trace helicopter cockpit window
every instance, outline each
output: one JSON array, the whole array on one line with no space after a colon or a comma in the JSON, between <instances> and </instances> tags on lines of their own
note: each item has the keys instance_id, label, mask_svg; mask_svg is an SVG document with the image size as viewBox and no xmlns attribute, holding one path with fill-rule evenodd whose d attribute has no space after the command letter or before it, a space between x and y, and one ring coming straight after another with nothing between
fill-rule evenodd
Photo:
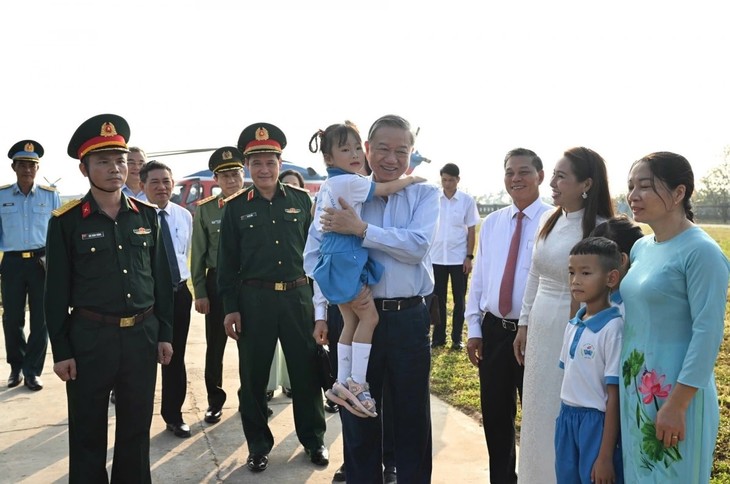
<instances>
[{"instance_id":1,"label":"helicopter cockpit window","mask_svg":"<svg viewBox=\"0 0 730 484\"><path fill-rule=\"evenodd\" d=\"M201 185L197 182L192 184L191 184L186 201L186 205L191 204L201 198Z\"/></svg>"}]
</instances>

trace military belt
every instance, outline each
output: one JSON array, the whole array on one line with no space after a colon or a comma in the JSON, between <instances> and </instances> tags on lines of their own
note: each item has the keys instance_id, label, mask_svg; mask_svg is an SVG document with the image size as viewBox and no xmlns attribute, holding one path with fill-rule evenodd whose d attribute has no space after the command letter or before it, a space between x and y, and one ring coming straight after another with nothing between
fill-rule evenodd
<instances>
[{"instance_id":1,"label":"military belt","mask_svg":"<svg viewBox=\"0 0 730 484\"><path fill-rule=\"evenodd\" d=\"M293 281L283 282L272 282L253 279L242 280L243 285L274 290L277 291L288 291L308 284L308 279L305 275Z\"/></svg>"},{"instance_id":2,"label":"military belt","mask_svg":"<svg viewBox=\"0 0 730 484\"><path fill-rule=\"evenodd\" d=\"M29 259L39 257L45 255L45 248L36 249L25 251L13 251L5 252L3 256L18 257L25 259Z\"/></svg>"},{"instance_id":3,"label":"military belt","mask_svg":"<svg viewBox=\"0 0 730 484\"><path fill-rule=\"evenodd\" d=\"M152 306L142 312L128 317L123 317L98 313L82 308L75 308L73 311L83 318L99 322L110 324L121 327L131 327L145 319L153 313L153 308Z\"/></svg>"}]
</instances>

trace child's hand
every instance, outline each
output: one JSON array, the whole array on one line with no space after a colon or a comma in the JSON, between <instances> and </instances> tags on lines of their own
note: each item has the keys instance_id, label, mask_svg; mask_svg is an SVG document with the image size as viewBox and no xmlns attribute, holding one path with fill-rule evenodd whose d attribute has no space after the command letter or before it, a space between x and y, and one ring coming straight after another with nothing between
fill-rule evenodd
<instances>
[{"instance_id":1,"label":"child's hand","mask_svg":"<svg viewBox=\"0 0 730 484\"><path fill-rule=\"evenodd\" d=\"M603 458L599 456L594 463L591 473L591 481L595 484L613 484L615 481L615 473L612 458Z\"/></svg>"},{"instance_id":2,"label":"child's hand","mask_svg":"<svg viewBox=\"0 0 730 484\"><path fill-rule=\"evenodd\" d=\"M423 183L428 181L424 178L419 176L410 175L409 177L411 180L411 181L413 184L418 183Z\"/></svg>"}]
</instances>

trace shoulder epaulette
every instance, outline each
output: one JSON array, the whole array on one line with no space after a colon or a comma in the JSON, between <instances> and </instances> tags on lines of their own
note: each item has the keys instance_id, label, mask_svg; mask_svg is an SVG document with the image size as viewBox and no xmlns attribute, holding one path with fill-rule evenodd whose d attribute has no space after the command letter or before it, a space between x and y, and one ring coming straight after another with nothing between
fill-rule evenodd
<instances>
[{"instance_id":1,"label":"shoulder epaulette","mask_svg":"<svg viewBox=\"0 0 730 484\"><path fill-rule=\"evenodd\" d=\"M217 198L219 196L217 195L212 195L196 202L196 206L200 206L208 202Z\"/></svg>"},{"instance_id":2,"label":"shoulder epaulette","mask_svg":"<svg viewBox=\"0 0 730 484\"><path fill-rule=\"evenodd\" d=\"M56 187L43 185L38 185L38 187L47 191L55 192L57 191Z\"/></svg>"},{"instance_id":3,"label":"shoulder epaulette","mask_svg":"<svg viewBox=\"0 0 730 484\"><path fill-rule=\"evenodd\" d=\"M140 204L148 207L157 209L159 207L155 204L153 204L147 201L141 200L137 198L133 197L127 197L131 199L136 203L138 203Z\"/></svg>"},{"instance_id":4,"label":"shoulder epaulette","mask_svg":"<svg viewBox=\"0 0 730 484\"><path fill-rule=\"evenodd\" d=\"M295 185L287 184L283 184L288 188L296 189L297 190L308 194L310 193L308 189L304 188Z\"/></svg>"},{"instance_id":5,"label":"shoulder epaulette","mask_svg":"<svg viewBox=\"0 0 730 484\"><path fill-rule=\"evenodd\" d=\"M12 182L11 184L8 184L0 186L0 190L6 189L11 187L12 186L13 186Z\"/></svg>"},{"instance_id":6,"label":"shoulder epaulette","mask_svg":"<svg viewBox=\"0 0 730 484\"><path fill-rule=\"evenodd\" d=\"M52 211L52 215L57 217L62 215L66 213L73 208L77 206L81 203L81 199L77 199L70 201L58 208Z\"/></svg>"},{"instance_id":7,"label":"shoulder epaulette","mask_svg":"<svg viewBox=\"0 0 730 484\"><path fill-rule=\"evenodd\" d=\"M231 200L235 198L248 191L253 189L253 185L250 186L245 188L243 188L225 199L225 203L227 203Z\"/></svg>"}]
</instances>

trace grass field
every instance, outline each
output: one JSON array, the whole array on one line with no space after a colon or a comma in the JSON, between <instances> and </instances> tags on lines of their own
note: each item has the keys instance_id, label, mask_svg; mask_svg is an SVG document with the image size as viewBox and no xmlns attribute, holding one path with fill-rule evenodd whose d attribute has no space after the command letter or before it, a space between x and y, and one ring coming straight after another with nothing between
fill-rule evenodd
<instances>
[{"instance_id":1,"label":"grass field","mask_svg":"<svg viewBox=\"0 0 730 484\"><path fill-rule=\"evenodd\" d=\"M471 365L464 351L458 352L449 350L448 347L433 349L431 380L432 393L477 419L481 421L478 374L476 368ZM726 312L724 341L716 365L716 376L721 417L715 455L712 484L730 484L730 332L728 328L730 314ZM702 226L716 241L730 258L730 226ZM449 314L448 324L450 328L451 314ZM466 327L463 339L466 343ZM517 424L519 426L520 415L518 413ZM486 445L483 450L486 454Z\"/></svg>"}]
</instances>

